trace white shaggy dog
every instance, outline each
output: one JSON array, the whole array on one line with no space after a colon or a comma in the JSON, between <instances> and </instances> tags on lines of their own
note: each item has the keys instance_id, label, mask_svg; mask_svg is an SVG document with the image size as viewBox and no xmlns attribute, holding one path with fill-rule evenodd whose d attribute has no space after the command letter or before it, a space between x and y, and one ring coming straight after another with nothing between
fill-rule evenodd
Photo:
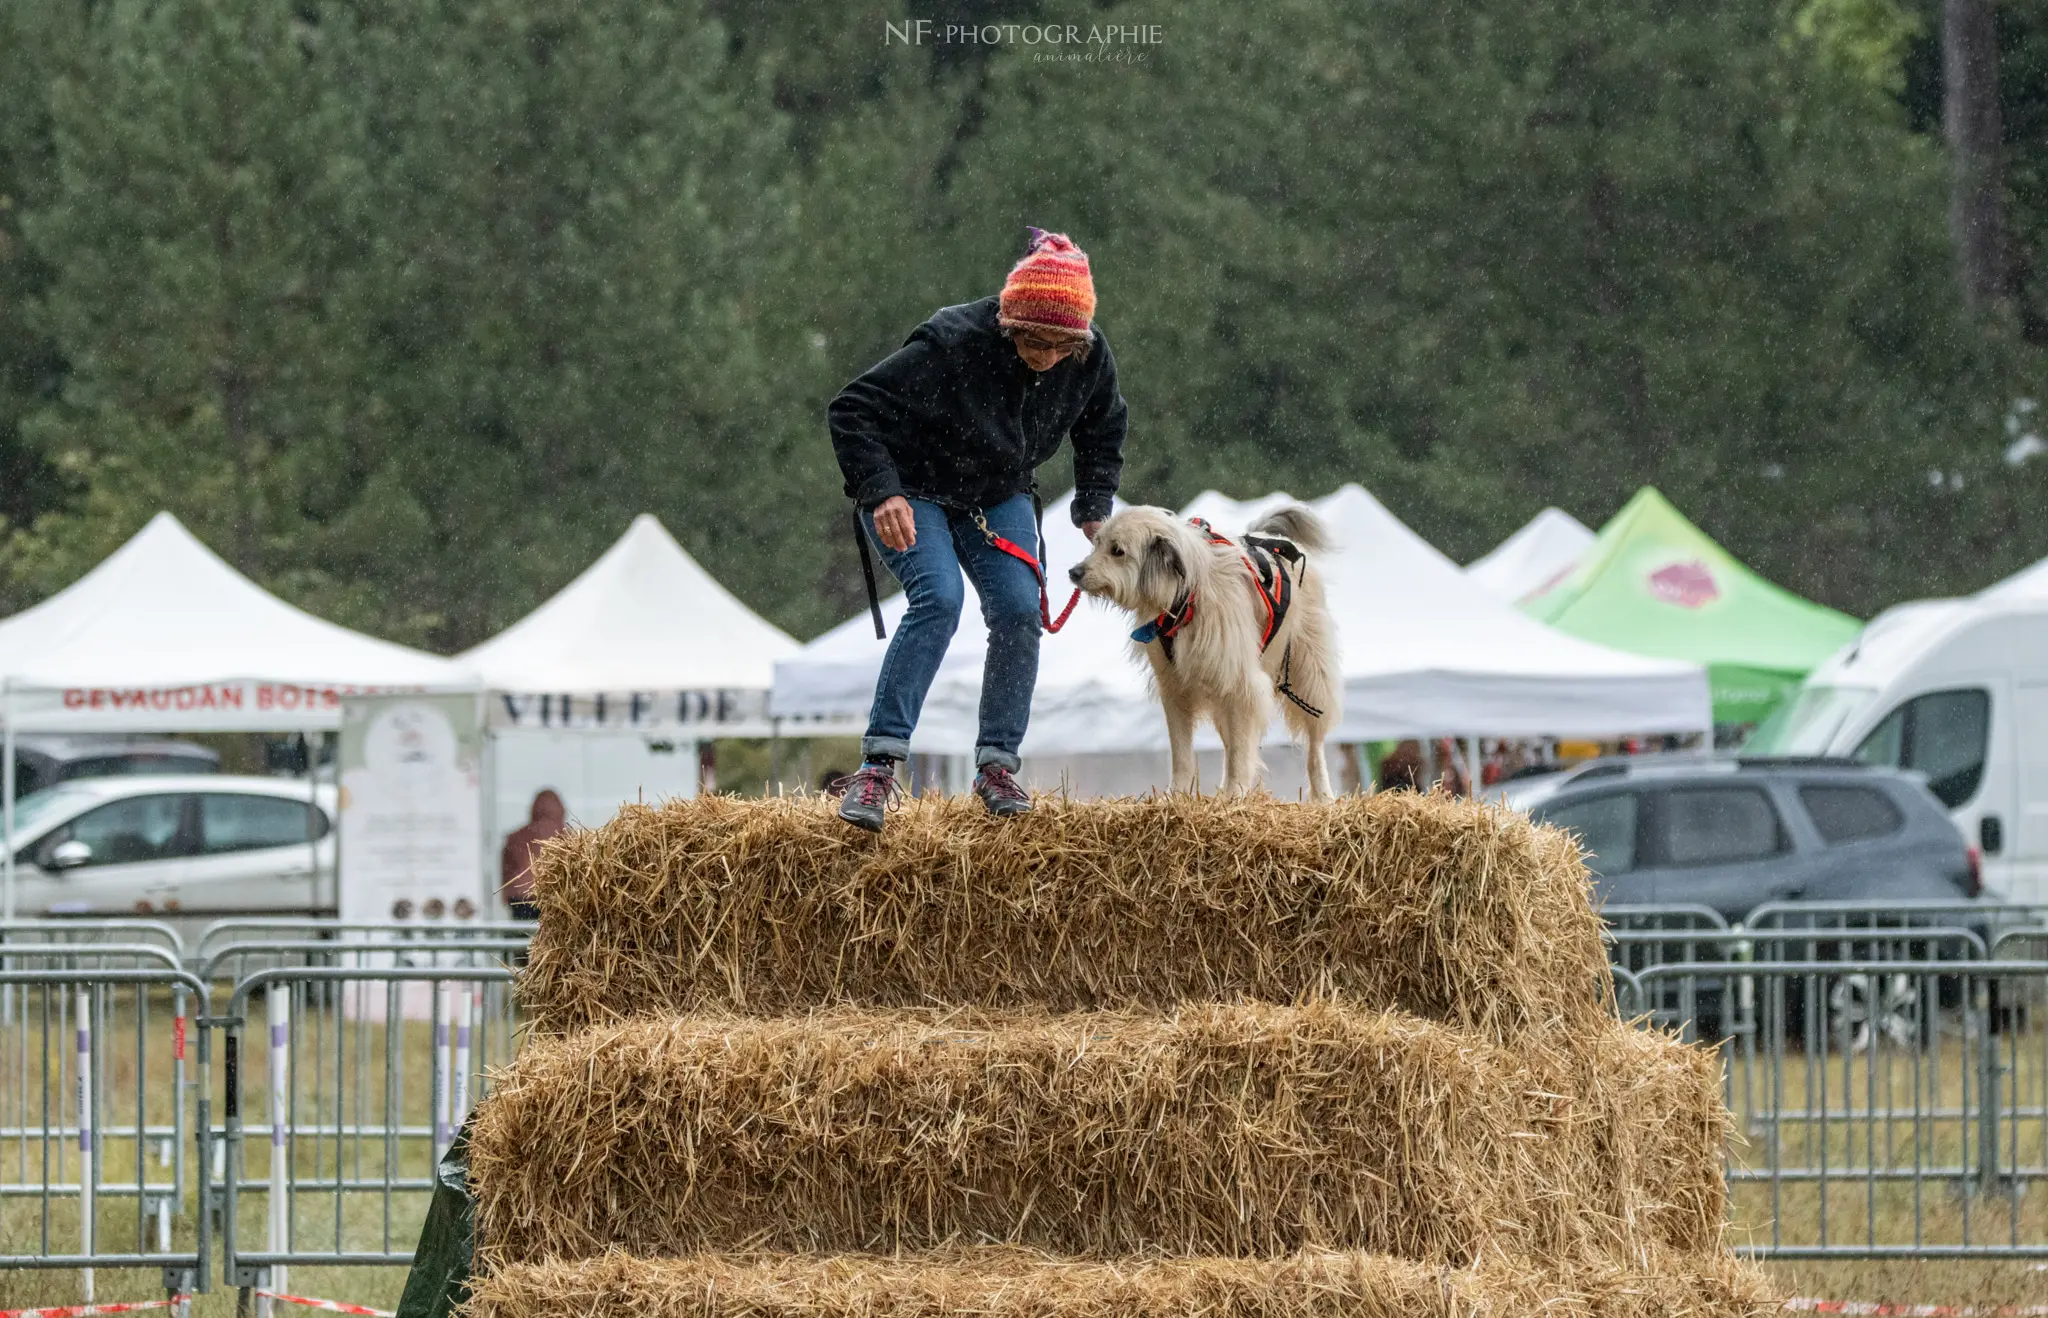
<instances>
[{"instance_id":1,"label":"white shaggy dog","mask_svg":"<svg viewBox=\"0 0 2048 1318\"><path fill-rule=\"evenodd\" d=\"M1333 633L1321 578L1308 557L1327 548L1325 529L1309 509L1291 505L1264 518L1239 544L1161 508L1135 507L1116 513L1099 528L1089 555L1069 572L1081 590L1130 610L1143 624L1132 636L1149 661L1168 724L1173 791L1193 792L1198 784L1192 734L1198 717L1211 718L1225 746L1224 793L1246 792L1258 785L1263 768L1258 753L1277 697L1290 728L1306 745L1310 795L1319 801L1331 797L1323 741L1338 719L1341 685Z\"/></svg>"}]
</instances>

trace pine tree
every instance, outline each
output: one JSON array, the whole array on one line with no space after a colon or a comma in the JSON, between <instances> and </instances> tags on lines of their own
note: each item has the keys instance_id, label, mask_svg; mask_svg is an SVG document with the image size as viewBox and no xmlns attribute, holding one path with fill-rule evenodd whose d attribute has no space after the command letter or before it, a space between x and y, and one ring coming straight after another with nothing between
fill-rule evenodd
<instances>
[{"instance_id":1,"label":"pine tree","mask_svg":"<svg viewBox=\"0 0 2048 1318\"><path fill-rule=\"evenodd\" d=\"M72 68L56 81L51 100L59 186L25 228L53 275L43 311L71 366L62 401L33 417L28 433L51 462L90 481L77 510L43 517L17 543L22 572L52 588L78 574L161 507L175 512L247 574L272 578L302 567L309 490L352 427L358 364L351 329L336 318L364 253L364 179L358 121L331 79L326 47L343 34L338 24L307 22L270 0L116 0L93 25Z\"/></svg>"},{"instance_id":2,"label":"pine tree","mask_svg":"<svg viewBox=\"0 0 2048 1318\"><path fill-rule=\"evenodd\" d=\"M805 552L774 488L799 430L788 400L813 392L769 363L802 362L807 324L785 314L787 290L766 286L788 251L791 205L782 150L785 129L758 77L729 60L726 33L692 0L483 0L463 5L397 7L368 21L357 69L376 140L377 282L367 289L380 363L376 394L389 438L365 479L409 493L416 544L393 589L431 603L445 620L435 638L451 648L481 640L567 581L643 510L656 512L733 588L771 610L787 595L786 561ZM392 570L388 536L368 533L348 547L368 570Z\"/></svg>"},{"instance_id":3,"label":"pine tree","mask_svg":"<svg viewBox=\"0 0 2048 1318\"><path fill-rule=\"evenodd\" d=\"M4 535L8 526L26 526L42 513L61 506L66 490L55 468L21 433L26 416L57 397L65 371L64 355L36 312L54 272L27 241L21 225L24 215L47 202L56 185L55 148L49 102L50 89L61 65L81 48L87 14L80 6L0 0L0 611L14 594L6 570Z\"/></svg>"},{"instance_id":4,"label":"pine tree","mask_svg":"<svg viewBox=\"0 0 2048 1318\"><path fill-rule=\"evenodd\" d=\"M1373 5L1195 6L1178 13L1167 40L1138 65L1047 65L1013 50L997 68L986 128L966 159L957 213L1074 225L1098 260L1103 320L1117 340L1136 417L1132 470L1148 499L1174 503L1207 484L1309 491L1361 479L1440 546L1473 556L1547 501L1597 520L1651 481L1774 576L1852 609L1879 608L1957 535L1962 507L1926 476L1936 458L1989 452L2001 362L1967 335L1947 269L1941 162L1869 85L1830 68L1790 32L1785 9L1771 4L1619 6L1595 0L1456 6L1400 1ZM1076 23L1119 17L1073 5Z\"/></svg>"}]
</instances>

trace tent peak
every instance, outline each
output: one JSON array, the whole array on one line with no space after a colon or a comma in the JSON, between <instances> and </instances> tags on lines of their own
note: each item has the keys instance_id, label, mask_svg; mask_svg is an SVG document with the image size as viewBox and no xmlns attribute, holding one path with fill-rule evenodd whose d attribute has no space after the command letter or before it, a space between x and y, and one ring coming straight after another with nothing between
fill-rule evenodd
<instances>
[{"instance_id":1,"label":"tent peak","mask_svg":"<svg viewBox=\"0 0 2048 1318\"><path fill-rule=\"evenodd\" d=\"M755 613L691 556L655 514L643 512L592 563L522 618L463 654L462 659L476 665L488 686L506 691L651 691L767 688L774 660L796 653L796 641Z\"/></svg>"},{"instance_id":2,"label":"tent peak","mask_svg":"<svg viewBox=\"0 0 2048 1318\"><path fill-rule=\"evenodd\" d=\"M1553 506L1547 506L1496 546L1464 568L1466 576L1501 601L1513 603L1538 594L1563 580L1595 542L1595 533L1569 514Z\"/></svg>"},{"instance_id":3,"label":"tent peak","mask_svg":"<svg viewBox=\"0 0 2048 1318\"><path fill-rule=\"evenodd\" d=\"M0 670L18 689L67 691L107 688L154 693L232 685L238 702L247 682L296 688L371 687L470 689L473 675L448 659L349 630L281 600L227 562L168 511L160 511L122 545L61 591L0 623ZM201 707L167 694L145 709L87 705L72 726L116 726L136 730L195 727L333 726L339 706L295 706L290 723L252 704Z\"/></svg>"},{"instance_id":4,"label":"tent peak","mask_svg":"<svg viewBox=\"0 0 2048 1318\"><path fill-rule=\"evenodd\" d=\"M1715 685L1716 718L1723 722L1750 722L1767 712L1787 690L1861 630L1856 619L1786 590L1756 573L1692 522L1653 486L1644 485L1616 513L1569 572L1521 601L1523 610L1571 635L1640 653L1707 664Z\"/></svg>"},{"instance_id":5,"label":"tent peak","mask_svg":"<svg viewBox=\"0 0 2048 1318\"><path fill-rule=\"evenodd\" d=\"M225 565L226 561L169 510L161 510L151 516L139 530L103 562L110 561L126 551L143 547L159 546L166 542L174 542L194 549L220 561Z\"/></svg>"}]
</instances>

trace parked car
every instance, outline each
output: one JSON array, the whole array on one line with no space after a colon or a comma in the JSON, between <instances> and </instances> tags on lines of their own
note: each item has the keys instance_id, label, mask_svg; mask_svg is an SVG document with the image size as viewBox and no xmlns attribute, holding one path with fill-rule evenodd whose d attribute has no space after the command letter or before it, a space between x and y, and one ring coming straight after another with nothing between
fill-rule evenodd
<instances>
[{"instance_id":1,"label":"parked car","mask_svg":"<svg viewBox=\"0 0 2048 1318\"><path fill-rule=\"evenodd\" d=\"M75 779L133 775L193 774L219 772L219 753L194 743L166 739L104 734L62 735L23 734L15 739L15 795L17 800L57 784Z\"/></svg>"},{"instance_id":2,"label":"parked car","mask_svg":"<svg viewBox=\"0 0 2048 1318\"><path fill-rule=\"evenodd\" d=\"M310 913L331 905L336 794L330 785L312 791L304 781L210 774L173 776L130 776L67 781L16 801L14 827L18 914L26 917L183 913Z\"/></svg>"},{"instance_id":3,"label":"parked car","mask_svg":"<svg viewBox=\"0 0 2048 1318\"><path fill-rule=\"evenodd\" d=\"M1532 817L1578 834L1603 904L1701 904L1733 921L1766 902L1797 900L1889 901L1974 899L1982 889L1975 855L1965 846L1940 802L1917 774L1842 761L1670 756L1599 762L1574 771L1528 808Z\"/></svg>"},{"instance_id":4,"label":"parked car","mask_svg":"<svg viewBox=\"0 0 2048 1318\"><path fill-rule=\"evenodd\" d=\"M1481 792L1484 798L1499 801L1514 810L1533 811L1538 804L1567 787L1598 778L1617 776L1653 765L1662 766L1673 765L1696 766L1713 762L1715 754L1707 748L1672 752L1645 752L1633 755L1610 755L1582 761L1531 766Z\"/></svg>"}]
</instances>

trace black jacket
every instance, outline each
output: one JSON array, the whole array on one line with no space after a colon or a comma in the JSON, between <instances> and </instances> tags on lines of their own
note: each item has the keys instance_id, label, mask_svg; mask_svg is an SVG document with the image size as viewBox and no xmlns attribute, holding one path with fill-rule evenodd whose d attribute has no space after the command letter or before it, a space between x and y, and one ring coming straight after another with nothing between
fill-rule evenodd
<instances>
[{"instance_id":1,"label":"black jacket","mask_svg":"<svg viewBox=\"0 0 2048 1318\"><path fill-rule=\"evenodd\" d=\"M1034 469L1052 456L1065 435L1072 431L1076 490L1071 516L1077 524L1107 518L1119 479L1127 417L1110 348L1098 327L1086 359L1070 356L1043 373L1031 370L996 326L998 298L943 308L914 330L903 346L844 387L827 409L831 438L849 497L867 510L896 495L933 497L985 508L1032 487Z\"/></svg>"}]
</instances>

